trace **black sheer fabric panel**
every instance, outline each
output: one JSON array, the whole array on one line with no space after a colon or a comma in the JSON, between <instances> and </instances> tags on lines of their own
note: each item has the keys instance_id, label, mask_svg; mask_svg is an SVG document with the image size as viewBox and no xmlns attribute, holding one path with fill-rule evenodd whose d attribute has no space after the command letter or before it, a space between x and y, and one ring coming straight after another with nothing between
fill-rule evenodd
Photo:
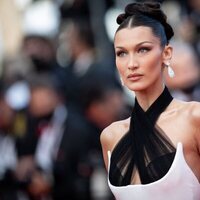
<instances>
[{"instance_id":1,"label":"black sheer fabric panel","mask_svg":"<svg viewBox=\"0 0 200 200\"><path fill-rule=\"evenodd\" d=\"M164 133L159 127L156 127L156 122L159 116L167 107L173 99L169 92L166 86L162 93L145 113L135 98L135 105L131 116L130 127L128 133L126 133L116 146L112 152L109 179L111 183L116 186L122 186L131 184L136 173L139 173L140 180L142 184L146 184L157 181L161 178L167 173L170 168L175 156L176 150L173 145Z\"/></svg>"}]
</instances>

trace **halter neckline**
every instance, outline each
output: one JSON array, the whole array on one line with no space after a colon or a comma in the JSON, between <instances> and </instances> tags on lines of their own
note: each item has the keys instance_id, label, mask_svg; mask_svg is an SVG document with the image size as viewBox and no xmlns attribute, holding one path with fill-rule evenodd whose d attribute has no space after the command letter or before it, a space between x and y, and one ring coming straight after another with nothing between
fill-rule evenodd
<instances>
[{"instance_id":1,"label":"halter neckline","mask_svg":"<svg viewBox=\"0 0 200 200\"><path fill-rule=\"evenodd\" d=\"M158 118L162 112L166 109L173 99L168 90L166 86L163 91L160 95L152 104L147 111L144 111L139 104L135 97L135 104L131 116L130 125L128 133L123 137L113 150L112 155L111 168L109 176L111 182L118 186L127 185L131 183L135 173L138 171L140 178L142 184L150 183L160 179L166 174L170 167L173 161L175 154L176 149L172 143L162 130L158 130L155 125ZM162 162L154 162L158 157L162 157ZM151 163L151 165L147 164Z\"/></svg>"}]
</instances>

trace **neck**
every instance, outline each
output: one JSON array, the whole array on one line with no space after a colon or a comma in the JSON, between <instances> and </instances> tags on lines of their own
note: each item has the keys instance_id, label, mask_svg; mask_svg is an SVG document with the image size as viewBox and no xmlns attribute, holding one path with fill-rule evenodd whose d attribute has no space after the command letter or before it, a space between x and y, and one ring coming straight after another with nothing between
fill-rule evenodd
<instances>
[{"instance_id":1,"label":"neck","mask_svg":"<svg viewBox=\"0 0 200 200\"><path fill-rule=\"evenodd\" d=\"M164 85L160 85L155 87L154 87L146 89L147 90L140 91L136 91L135 94L138 102L141 107L144 111L148 110L148 109L152 104L159 96L163 91L165 86Z\"/></svg>"}]
</instances>

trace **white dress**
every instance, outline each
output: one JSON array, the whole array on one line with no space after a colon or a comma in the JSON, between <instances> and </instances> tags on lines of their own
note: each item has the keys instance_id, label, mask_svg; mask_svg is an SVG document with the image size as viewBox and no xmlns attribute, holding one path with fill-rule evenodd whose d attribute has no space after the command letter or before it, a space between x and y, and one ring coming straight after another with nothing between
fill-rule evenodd
<instances>
[{"instance_id":1,"label":"white dress","mask_svg":"<svg viewBox=\"0 0 200 200\"><path fill-rule=\"evenodd\" d=\"M108 177L108 184L112 192L117 200L200 200L200 184L197 178L192 171L186 162L184 156L183 151L183 147L181 143L178 143L176 154L173 162L169 170L166 175L157 181L147 184L139 184L123 186L115 186L111 184ZM108 152L109 163L108 168L108 174L110 169L110 160L111 154L109 150Z\"/></svg>"}]
</instances>

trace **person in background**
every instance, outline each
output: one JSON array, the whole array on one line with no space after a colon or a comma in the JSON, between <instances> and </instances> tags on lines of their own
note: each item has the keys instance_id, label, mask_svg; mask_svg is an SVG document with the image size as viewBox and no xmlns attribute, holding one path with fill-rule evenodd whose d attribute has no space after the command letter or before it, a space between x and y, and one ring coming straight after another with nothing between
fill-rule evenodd
<instances>
[{"instance_id":1,"label":"person in background","mask_svg":"<svg viewBox=\"0 0 200 200\"><path fill-rule=\"evenodd\" d=\"M4 92L1 92L0 97L0 155L1 159L0 166L0 199L4 200L17 200L18 183L17 182L15 175L15 170L17 163L17 159L15 143L15 139L13 135L12 134L12 128L14 121L15 115L15 111L11 108L6 100Z\"/></svg>"},{"instance_id":2,"label":"person in background","mask_svg":"<svg viewBox=\"0 0 200 200\"><path fill-rule=\"evenodd\" d=\"M90 177L91 192L93 199L108 199L112 197L107 186L106 181L106 175L104 167L101 147L100 140L100 134L102 130L114 121L121 119L125 116L128 116L127 111L127 105L125 99L125 95L122 88L117 76L111 71L110 72L102 66L100 66L96 69L91 70L85 76L82 80L81 91L81 95L83 111L83 115L85 123L88 128L88 132L90 136L89 154L89 158L92 168L92 173Z\"/></svg>"},{"instance_id":3,"label":"person in background","mask_svg":"<svg viewBox=\"0 0 200 200\"><path fill-rule=\"evenodd\" d=\"M199 127L200 121L200 104L197 102L183 102L172 97L165 84L163 74L165 67L170 77L174 77L174 71L170 65L173 49L169 43L174 33L172 28L168 22L167 17L161 9L160 3L147 2L141 3L129 3L125 8L124 12L117 17L117 22L119 26L115 34L114 43L114 47L116 55L116 65L125 86L135 93L135 103L130 117L120 121L116 121L102 131L101 136L101 141L105 165L108 171L108 183L111 190L117 200L130 200L134 199L147 200L166 200L171 199L194 200L198 200L200 196L200 169L199 165L200 159L199 149L200 143L200 131Z\"/></svg>"},{"instance_id":4,"label":"person in background","mask_svg":"<svg viewBox=\"0 0 200 200\"><path fill-rule=\"evenodd\" d=\"M68 103L69 105L69 103L76 106L74 107L80 107L80 95L79 97L80 90L81 80L87 73L95 64L93 63L96 63L95 57L96 57L95 47L93 35L89 22L84 19L75 18L68 21L68 22L63 34L63 42L65 45L66 52L65 53L65 57L67 57L67 60L64 67L65 73L64 72L66 83L66 88Z\"/></svg>"},{"instance_id":5,"label":"person in background","mask_svg":"<svg viewBox=\"0 0 200 200\"><path fill-rule=\"evenodd\" d=\"M1 86L2 87L0 97L0 155L1 159L0 166L0 199L5 200L14 200L27 199L26 190L27 179L23 180L19 178L18 173L18 166L17 143L17 139L19 135L16 134L16 120L18 117L19 111L16 109L22 108L26 103L26 97L24 88L24 84L15 82L15 84L8 86L2 83ZM16 91L19 95L13 95Z\"/></svg>"},{"instance_id":6,"label":"person in background","mask_svg":"<svg viewBox=\"0 0 200 200\"><path fill-rule=\"evenodd\" d=\"M55 80L52 76L41 74L40 76L34 77L30 83L31 98L27 111L28 122L27 131L24 137L18 139L17 147L19 160L17 167L18 178L22 180L27 180L26 188L30 199L49 199L53 198L54 200L67 199L72 199L76 200L80 199L89 200L90 198L89 178L91 174L91 170L90 163L88 163L88 151L90 143L89 134L83 121L83 117L71 107L67 105L64 97L62 91L58 88Z\"/></svg>"},{"instance_id":7,"label":"person in background","mask_svg":"<svg viewBox=\"0 0 200 200\"><path fill-rule=\"evenodd\" d=\"M60 95L60 91L56 86L55 82L54 77L44 73L36 76L33 76L29 83L30 91L30 98L29 103L24 114L26 117L26 128L21 136L17 137L17 150L18 156L17 173L18 179L22 180L27 182L26 187L30 199L41 198L50 198L51 189L52 185L52 156L54 151L56 151L56 146L57 140L61 137L66 115L65 112L65 105L62 104L62 96Z\"/></svg>"},{"instance_id":8,"label":"person in background","mask_svg":"<svg viewBox=\"0 0 200 200\"><path fill-rule=\"evenodd\" d=\"M200 68L197 57L196 53L190 44L183 42L178 42L178 41L173 43L174 50L173 52L173 56L171 62L171 64L176 74L176 75L172 80L165 72L165 77L166 83L171 92L172 96L178 99L186 101L200 101Z\"/></svg>"}]
</instances>

